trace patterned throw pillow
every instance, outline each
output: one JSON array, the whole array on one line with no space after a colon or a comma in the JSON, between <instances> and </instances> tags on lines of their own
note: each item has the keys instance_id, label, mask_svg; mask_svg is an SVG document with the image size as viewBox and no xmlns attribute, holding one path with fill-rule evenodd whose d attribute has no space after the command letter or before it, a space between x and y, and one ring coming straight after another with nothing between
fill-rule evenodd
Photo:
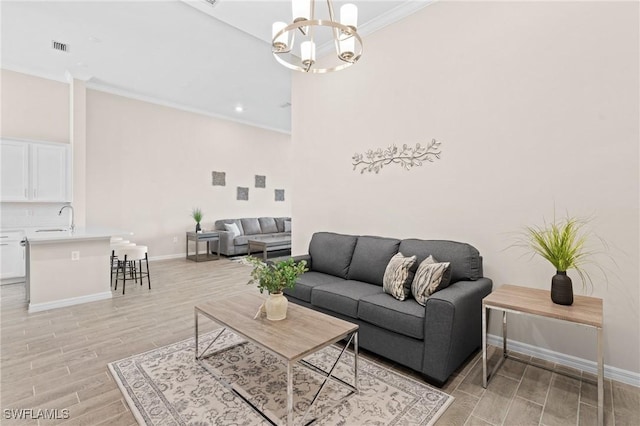
<instances>
[{"instance_id":1,"label":"patterned throw pillow","mask_svg":"<svg viewBox=\"0 0 640 426\"><path fill-rule=\"evenodd\" d=\"M411 287L411 293L418 303L424 306L428 298L435 292L448 286L450 280L451 274L450 262L437 262L430 254L419 266L415 274Z\"/></svg>"},{"instance_id":2,"label":"patterned throw pillow","mask_svg":"<svg viewBox=\"0 0 640 426\"><path fill-rule=\"evenodd\" d=\"M397 253L390 260L386 268L383 278L383 288L384 292L390 294L395 298L402 301L410 294L411 288L410 286L412 275L409 270L416 260L416 256L406 257L401 253Z\"/></svg>"},{"instance_id":3,"label":"patterned throw pillow","mask_svg":"<svg viewBox=\"0 0 640 426\"><path fill-rule=\"evenodd\" d=\"M239 228L236 223L229 223L231 224L225 223L224 226L226 231L231 232L232 232L232 239L242 234L239 229Z\"/></svg>"}]
</instances>

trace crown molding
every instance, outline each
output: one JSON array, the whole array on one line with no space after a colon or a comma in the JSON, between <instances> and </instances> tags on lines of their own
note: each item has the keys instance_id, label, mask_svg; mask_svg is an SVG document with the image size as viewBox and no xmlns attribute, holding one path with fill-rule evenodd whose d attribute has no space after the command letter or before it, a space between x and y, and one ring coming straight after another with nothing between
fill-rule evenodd
<instances>
[{"instance_id":1,"label":"crown molding","mask_svg":"<svg viewBox=\"0 0 640 426\"><path fill-rule=\"evenodd\" d=\"M57 73L52 73L41 70L35 69L29 67L19 66L13 64L9 64L2 62L1 69L15 72L28 75L58 82L68 84L69 81L67 79L66 71L61 74Z\"/></svg>"},{"instance_id":2,"label":"crown molding","mask_svg":"<svg viewBox=\"0 0 640 426\"><path fill-rule=\"evenodd\" d=\"M92 76L87 79L80 79L86 82L87 88L141 101L197 114L250 126L280 133L291 135L291 130L283 129L263 125L246 120L242 120L235 117L218 114L208 111L157 98L150 96L144 95L96 81L92 81ZM68 77L79 78L66 71L61 76L53 73L48 73L24 67L2 64L2 69L67 84L71 83Z\"/></svg>"},{"instance_id":3,"label":"crown molding","mask_svg":"<svg viewBox=\"0 0 640 426\"><path fill-rule=\"evenodd\" d=\"M191 107L170 101L163 100L158 98L129 91L129 90L113 87L113 86L95 81L89 81L86 88L140 101L183 111L197 114L245 125L285 134L290 135L292 131L258 124L247 120L242 120L235 117L214 113L201 109Z\"/></svg>"}]
</instances>

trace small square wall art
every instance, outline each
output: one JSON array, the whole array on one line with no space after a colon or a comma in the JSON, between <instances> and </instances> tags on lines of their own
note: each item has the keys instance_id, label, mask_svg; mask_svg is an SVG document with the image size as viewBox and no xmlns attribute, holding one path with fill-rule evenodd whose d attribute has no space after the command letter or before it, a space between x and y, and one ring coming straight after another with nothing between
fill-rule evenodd
<instances>
[{"instance_id":1,"label":"small square wall art","mask_svg":"<svg viewBox=\"0 0 640 426\"><path fill-rule=\"evenodd\" d=\"M249 199L249 188L247 187L237 187L237 200L241 200L246 201Z\"/></svg>"},{"instance_id":2,"label":"small square wall art","mask_svg":"<svg viewBox=\"0 0 640 426\"><path fill-rule=\"evenodd\" d=\"M227 173L223 172L212 171L212 185L215 186L226 186L226 174Z\"/></svg>"},{"instance_id":3,"label":"small square wall art","mask_svg":"<svg viewBox=\"0 0 640 426\"><path fill-rule=\"evenodd\" d=\"M255 187L258 188L266 188L266 176L262 175L255 175Z\"/></svg>"},{"instance_id":4,"label":"small square wall art","mask_svg":"<svg viewBox=\"0 0 640 426\"><path fill-rule=\"evenodd\" d=\"M275 189L275 200L276 202L281 201L285 201L285 190L283 189Z\"/></svg>"}]
</instances>

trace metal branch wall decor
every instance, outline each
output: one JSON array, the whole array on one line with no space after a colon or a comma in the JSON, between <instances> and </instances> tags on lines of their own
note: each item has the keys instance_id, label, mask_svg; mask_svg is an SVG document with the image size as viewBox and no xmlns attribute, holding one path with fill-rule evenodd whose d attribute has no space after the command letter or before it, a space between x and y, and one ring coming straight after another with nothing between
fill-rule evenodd
<instances>
[{"instance_id":1,"label":"metal branch wall decor","mask_svg":"<svg viewBox=\"0 0 640 426\"><path fill-rule=\"evenodd\" d=\"M354 172L360 166L362 167L360 171L363 174L365 171L378 173L385 166L391 164L398 164L406 170L410 170L413 166L422 166L424 161L432 162L436 159L440 159L441 156L440 145L442 143L433 138L426 146L416 143L415 147L411 147L406 144L399 148L394 144L385 149L369 150L363 154L356 153L352 158Z\"/></svg>"}]
</instances>

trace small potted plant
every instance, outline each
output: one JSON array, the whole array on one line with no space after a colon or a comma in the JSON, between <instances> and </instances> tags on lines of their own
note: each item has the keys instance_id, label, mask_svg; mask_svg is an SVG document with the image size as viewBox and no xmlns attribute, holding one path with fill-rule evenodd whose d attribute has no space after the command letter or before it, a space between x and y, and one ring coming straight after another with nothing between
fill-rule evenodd
<instances>
[{"instance_id":1,"label":"small potted plant","mask_svg":"<svg viewBox=\"0 0 640 426\"><path fill-rule=\"evenodd\" d=\"M248 284L256 284L262 294L265 290L269 293L269 297L263 305L266 312L267 319L275 321L285 319L288 303L288 301L282 292L287 288L293 288L298 277L308 270L306 267L306 261L297 262L292 258L282 261L274 263L266 263L259 259L248 255L247 260L253 267Z\"/></svg>"},{"instance_id":2,"label":"small potted plant","mask_svg":"<svg viewBox=\"0 0 640 426\"><path fill-rule=\"evenodd\" d=\"M562 220L554 220L541 226L526 227L517 245L527 249L549 261L556 269L556 275L552 276L551 289L551 298L554 303L564 305L571 305L573 301L572 279L567 275L567 270L572 269L576 270L582 282L583 287L593 284L589 274L583 267L588 264L595 264L591 256L596 253L587 247L591 235L584 229L588 221L569 216Z\"/></svg>"},{"instance_id":3,"label":"small potted plant","mask_svg":"<svg viewBox=\"0 0 640 426\"><path fill-rule=\"evenodd\" d=\"M201 231L201 227L200 223L203 217L203 214L200 208L193 208L192 211L192 217L196 222L196 233L200 233Z\"/></svg>"}]
</instances>

